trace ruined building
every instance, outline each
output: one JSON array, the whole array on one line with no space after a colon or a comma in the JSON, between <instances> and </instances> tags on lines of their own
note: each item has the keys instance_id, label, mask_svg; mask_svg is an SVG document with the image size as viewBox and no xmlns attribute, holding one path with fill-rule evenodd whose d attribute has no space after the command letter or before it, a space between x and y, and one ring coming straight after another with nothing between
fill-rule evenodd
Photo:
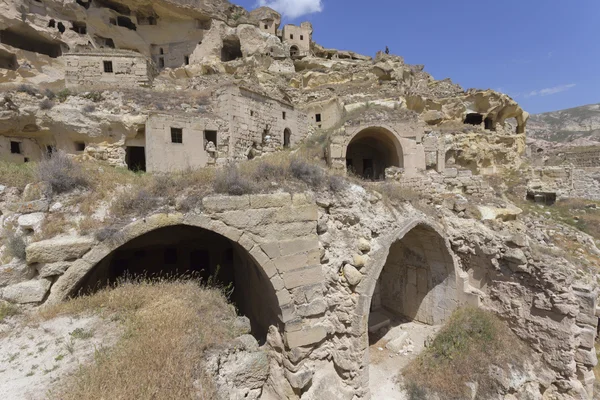
<instances>
[{"instance_id":1,"label":"ruined building","mask_svg":"<svg viewBox=\"0 0 600 400\"><path fill-rule=\"evenodd\" d=\"M485 308L501 316L516 335L536 353L530 364L510 372L509 385L498 389L498 399L592 399L594 381L597 291L596 278L584 264L584 258L599 251L590 237L561 224L561 230L570 234L581 251L575 258L555 250L564 245L553 241L553 228L537 214L527 214L493 189L487 176L502 178L525 164L528 113L507 95L492 90L464 89L447 79L437 81L420 66L407 64L401 57L380 52L374 58L346 50L326 49L313 42L311 23L281 26L281 15L265 6L250 12L225 1L6 0L0 6L0 160L18 163L38 161L62 151L100 172L116 167L159 173L229 170L221 167L238 162L239 170L270 158L306 157L291 185L267 175L267 189L233 196L188 186L170 202L162 191L139 215L117 215L112 208L118 196L131 193L127 206L138 203L133 184L120 185L92 206L72 200L82 193L51 193L41 182L20 189L10 182L0 182L0 300L32 305L62 301L77 293L117 282L125 274L161 273L161 267L179 273L219 274L222 281L235 287L233 300L250 322L258 351L267 357L265 379L250 383L221 376L218 386L227 398L308 400L328 398L352 400L368 399L377 385L369 376L373 362L369 341L394 321L416 321L428 325L442 325L457 308L468 305ZM23 240L23 257L12 257L6 248L9 233ZM57 219L65 230L42 239L45 223ZM564 170L550 178L574 183L577 173ZM591 162L586 155L567 155L585 165ZM271 166L271 175L283 175L283 167ZM314 173L321 187L305 184ZM543 182L548 171L537 173Z\"/></svg>"}]
</instances>

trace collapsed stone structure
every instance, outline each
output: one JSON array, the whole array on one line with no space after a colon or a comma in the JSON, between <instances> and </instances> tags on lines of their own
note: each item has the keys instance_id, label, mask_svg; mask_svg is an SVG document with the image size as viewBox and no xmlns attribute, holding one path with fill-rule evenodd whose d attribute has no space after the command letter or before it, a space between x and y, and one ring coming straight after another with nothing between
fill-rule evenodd
<instances>
[{"instance_id":1,"label":"collapsed stone structure","mask_svg":"<svg viewBox=\"0 0 600 400\"><path fill-rule=\"evenodd\" d=\"M95 160L114 166L161 173L225 165L293 147L307 139L323 143L323 155L332 171L356 175L368 181L387 181L373 191L354 184L337 194L330 191L204 197L198 208L185 212L172 208L151 213L117 227L101 226L111 233L99 238L76 233L37 242L32 239L44 220L71 207L52 201L47 190L31 184L23 193L0 181L0 225L14 224L26 243L26 260L10 259L0 267L0 298L25 305L59 301L120 277L119 271L156 272L165 264L173 271L214 273L221 267L220 279L237 287L234 298L268 356L268 364L251 387L220 377L220 389L226 398L302 399L369 399L369 329L392 316L441 325L458 306L483 306L500 314L541 356L498 393L498 399L527 398L583 399L592 397L597 293L592 278L579 276L570 261L537 250L549 241L506 200L497 199L484 176L522 165L528 115L511 97L489 90L464 90L449 80L435 80L419 66L407 65L401 57L379 53L374 59L349 51L325 49L313 42L311 24L281 26L281 15L264 7L249 13L222 0L201 1L95 0L70 3L31 0L23 4L7 1L0 12L0 82L35 84L41 89L74 89L53 100L44 91L8 86L0 104L0 159L17 163L36 161L61 149L79 159ZM390 205L381 194L389 184L413 189L429 200L435 210L424 213L408 203ZM598 251L591 238L580 236L590 252Z\"/></svg>"}]
</instances>

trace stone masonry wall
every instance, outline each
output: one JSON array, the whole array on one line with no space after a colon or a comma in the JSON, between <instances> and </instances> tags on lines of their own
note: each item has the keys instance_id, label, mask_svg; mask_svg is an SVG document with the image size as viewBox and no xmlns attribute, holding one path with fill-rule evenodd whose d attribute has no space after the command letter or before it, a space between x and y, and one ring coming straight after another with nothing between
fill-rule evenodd
<instances>
[{"instance_id":1,"label":"stone masonry wall","mask_svg":"<svg viewBox=\"0 0 600 400\"><path fill-rule=\"evenodd\" d=\"M307 136L308 132L307 116L293 107L293 106L248 90L231 86L216 93L216 109L220 116L228 121L230 125L231 145L229 152L229 156L234 159L247 159L250 151L265 152L271 152L283 148L284 142L284 134L287 128L290 133L290 146L294 145Z\"/></svg>"},{"instance_id":2,"label":"stone masonry wall","mask_svg":"<svg viewBox=\"0 0 600 400\"><path fill-rule=\"evenodd\" d=\"M551 167L538 167L530 171L530 179L528 183L528 190L533 193L556 193L557 198L569 198L567 197L582 198L592 200L600 200L600 168L596 167L584 168L576 168L572 166L553 166Z\"/></svg>"},{"instance_id":3,"label":"stone masonry wall","mask_svg":"<svg viewBox=\"0 0 600 400\"><path fill-rule=\"evenodd\" d=\"M118 52L107 52L103 53L73 53L64 55L65 65L65 79L67 87L97 87L101 88L108 85L116 87L135 87L152 84L154 76L154 68L151 62L146 58L136 53ZM104 61L112 63L112 72L105 72Z\"/></svg>"}]
</instances>

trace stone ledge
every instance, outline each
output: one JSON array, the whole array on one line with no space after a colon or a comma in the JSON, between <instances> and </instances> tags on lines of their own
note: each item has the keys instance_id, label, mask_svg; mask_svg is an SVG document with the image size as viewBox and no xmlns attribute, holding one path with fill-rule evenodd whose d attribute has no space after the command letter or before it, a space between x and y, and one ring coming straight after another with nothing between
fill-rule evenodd
<instances>
[{"instance_id":1,"label":"stone ledge","mask_svg":"<svg viewBox=\"0 0 600 400\"><path fill-rule=\"evenodd\" d=\"M259 208L267 208L282 207L291 205L292 199L290 193L276 193L274 194L264 194L250 195L250 207L258 209Z\"/></svg>"},{"instance_id":2,"label":"stone ledge","mask_svg":"<svg viewBox=\"0 0 600 400\"><path fill-rule=\"evenodd\" d=\"M318 343L325 339L327 335L327 332L325 328L321 326L314 326L306 329L306 327L300 330L291 332L286 332L285 337L288 347L292 349L293 348L305 346L313 344Z\"/></svg>"},{"instance_id":3,"label":"stone ledge","mask_svg":"<svg viewBox=\"0 0 600 400\"><path fill-rule=\"evenodd\" d=\"M219 212L233 210L248 209L250 206L250 196L246 195L240 196L211 196L205 197L202 201L204 208L209 211L215 212Z\"/></svg>"}]
</instances>

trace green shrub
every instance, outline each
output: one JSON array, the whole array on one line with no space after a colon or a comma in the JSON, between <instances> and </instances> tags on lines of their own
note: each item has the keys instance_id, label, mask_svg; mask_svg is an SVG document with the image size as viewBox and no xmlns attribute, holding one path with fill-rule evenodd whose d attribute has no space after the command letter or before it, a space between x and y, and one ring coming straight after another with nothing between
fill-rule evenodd
<instances>
[{"instance_id":1,"label":"green shrub","mask_svg":"<svg viewBox=\"0 0 600 400\"><path fill-rule=\"evenodd\" d=\"M45 99L41 101L39 106L41 110L48 110L53 108L54 107L54 103L49 99Z\"/></svg>"},{"instance_id":2,"label":"green shrub","mask_svg":"<svg viewBox=\"0 0 600 400\"><path fill-rule=\"evenodd\" d=\"M495 365L504 369L510 364L517 369L529 356L530 351L498 317L487 311L470 307L456 310L430 346L415 359L403 372L405 380L405 391L411 388L417 395L422 391L441 394L444 399L470 399L467 383L476 382L479 386L479 398L486 398L496 391L496 383L489 373L489 367Z\"/></svg>"},{"instance_id":3,"label":"green shrub","mask_svg":"<svg viewBox=\"0 0 600 400\"><path fill-rule=\"evenodd\" d=\"M26 244L22 236L18 236L13 232L8 232L6 236L5 244L8 251L11 256L16 257L22 260L24 260L26 256Z\"/></svg>"}]
</instances>

